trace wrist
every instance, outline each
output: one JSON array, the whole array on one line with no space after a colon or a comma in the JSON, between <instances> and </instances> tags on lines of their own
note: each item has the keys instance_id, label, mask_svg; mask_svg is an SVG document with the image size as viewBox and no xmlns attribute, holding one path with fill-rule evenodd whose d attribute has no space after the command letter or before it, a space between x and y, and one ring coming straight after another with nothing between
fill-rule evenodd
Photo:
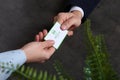
<instances>
[{"instance_id":1,"label":"wrist","mask_svg":"<svg viewBox=\"0 0 120 80\"><path fill-rule=\"evenodd\" d=\"M82 19L82 13L80 11L76 10L70 12L77 16L81 19Z\"/></svg>"},{"instance_id":2,"label":"wrist","mask_svg":"<svg viewBox=\"0 0 120 80\"><path fill-rule=\"evenodd\" d=\"M26 61L27 63L30 62L30 58L28 50L25 50L27 49L23 47L22 49L21 47L21 49L24 53L26 57Z\"/></svg>"},{"instance_id":3,"label":"wrist","mask_svg":"<svg viewBox=\"0 0 120 80\"><path fill-rule=\"evenodd\" d=\"M70 12L76 10L81 12L82 16L83 19L84 15L84 12L82 8L78 6L73 6L70 10Z\"/></svg>"}]
</instances>

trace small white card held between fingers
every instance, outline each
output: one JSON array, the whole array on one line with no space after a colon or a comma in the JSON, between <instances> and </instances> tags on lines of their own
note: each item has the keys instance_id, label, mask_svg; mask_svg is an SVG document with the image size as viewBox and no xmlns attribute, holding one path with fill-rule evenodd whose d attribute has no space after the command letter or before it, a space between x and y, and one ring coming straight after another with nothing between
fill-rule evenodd
<instances>
[{"instance_id":1,"label":"small white card held between fingers","mask_svg":"<svg viewBox=\"0 0 120 80\"><path fill-rule=\"evenodd\" d=\"M45 37L44 39L47 40L54 40L55 42L56 43L52 46L57 49L58 49L64 39L68 32L67 30L63 30L65 31L61 30L60 26L62 25L60 23L56 22L54 25Z\"/></svg>"}]
</instances>

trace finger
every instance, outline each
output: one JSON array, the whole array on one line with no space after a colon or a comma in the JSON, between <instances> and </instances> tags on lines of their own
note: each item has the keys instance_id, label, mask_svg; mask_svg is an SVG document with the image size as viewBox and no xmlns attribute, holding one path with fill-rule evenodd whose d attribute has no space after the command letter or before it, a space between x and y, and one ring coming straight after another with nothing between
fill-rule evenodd
<instances>
[{"instance_id":1,"label":"finger","mask_svg":"<svg viewBox=\"0 0 120 80\"><path fill-rule=\"evenodd\" d=\"M68 36L72 36L73 35L73 31L69 31L68 34Z\"/></svg>"},{"instance_id":2,"label":"finger","mask_svg":"<svg viewBox=\"0 0 120 80\"><path fill-rule=\"evenodd\" d=\"M44 29L43 32L43 36L44 38L47 34L48 33L46 29Z\"/></svg>"},{"instance_id":3,"label":"finger","mask_svg":"<svg viewBox=\"0 0 120 80\"><path fill-rule=\"evenodd\" d=\"M54 42L53 40L47 40L43 42L42 43L42 47L44 48L48 48L52 46L53 46Z\"/></svg>"},{"instance_id":4,"label":"finger","mask_svg":"<svg viewBox=\"0 0 120 80\"><path fill-rule=\"evenodd\" d=\"M54 24L57 20L57 16L55 16L54 19Z\"/></svg>"},{"instance_id":5,"label":"finger","mask_svg":"<svg viewBox=\"0 0 120 80\"><path fill-rule=\"evenodd\" d=\"M49 47L51 48L47 49L47 54L48 52L50 56L54 54L52 53L54 53L56 49L53 47Z\"/></svg>"},{"instance_id":6,"label":"finger","mask_svg":"<svg viewBox=\"0 0 120 80\"><path fill-rule=\"evenodd\" d=\"M44 63L46 61L44 60L42 61L40 61L40 63Z\"/></svg>"},{"instance_id":7,"label":"finger","mask_svg":"<svg viewBox=\"0 0 120 80\"><path fill-rule=\"evenodd\" d=\"M67 30L73 31L75 28L74 24L73 26L72 26Z\"/></svg>"},{"instance_id":8,"label":"finger","mask_svg":"<svg viewBox=\"0 0 120 80\"><path fill-rule=\"evenodd\" d=\"M35 41L37 41L38 43L39 39L39 35L36 35L35 37Z\"/></svg>"},{"instance_id":9,"label":"finger","mask_svg":"<svg viewBox=\"0 0 120 80\"><path fill-rule=\"evenodd\" d=\"M63 22L69 19L71 16L72 18L72 13L59 13L56 20L61 24L65 23Z\"/></svg>"},{"instance_id":10,"label":"finger","mask_svg":"<svg viewBox=\"0 0 120 80\"><path fill-rule=\"evenodd\" d=\"M63 18L65 18L63 13L59 13L55 18L55 21L58 21L61 25L63 23L65 19Z\"/></svg>"},{"instance_id":11,"label":"finger","mask_svg":"<svg viewBox=\"0 0 120 80\"><path fill-rule=\"evenodd\" d=\"M43 38L43 33L41 32L39 32L39 40L40 42Z\"/></svg>"},{"instance_id":12,"label":"finger","mask_svg":"<svg viewBox=\"0 0 120 80\"><path fill-rule=\"evenodd\" d=\"M61 27L63 30L66 30L73 26L73 25L76 26L76 20L72 17L70 18L63 23Z\"/></svg>"}]
</instances>

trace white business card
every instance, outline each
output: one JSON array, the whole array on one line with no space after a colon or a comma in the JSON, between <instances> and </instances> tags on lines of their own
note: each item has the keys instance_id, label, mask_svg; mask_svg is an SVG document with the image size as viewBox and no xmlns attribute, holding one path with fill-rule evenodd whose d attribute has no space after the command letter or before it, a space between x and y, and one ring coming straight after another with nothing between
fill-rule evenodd
<instances>
[{"instance_id":1,"label":"white business card","mask_svg":"<svg viewBox=\"0 0 120 80\"><path fill-rule=\"evenodd\" d=\"M60 26L62 25L60 23L56 22L54 25L45 37L44 39L47 40L54 40L55 42L56 43L52 46L55 47L57 49L58 49L64 39L68 32L67 30L63 30L65 31L61 30Z\"/></svg>"}]
</instances>

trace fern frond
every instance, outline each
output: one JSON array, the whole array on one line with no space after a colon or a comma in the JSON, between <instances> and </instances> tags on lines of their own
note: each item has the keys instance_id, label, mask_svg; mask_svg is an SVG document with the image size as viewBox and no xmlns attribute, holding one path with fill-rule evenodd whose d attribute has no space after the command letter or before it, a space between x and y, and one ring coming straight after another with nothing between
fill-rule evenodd
<instances>
[{"instance_id":1,"label":"fern frond","mask_svg":"<svg viewBox=\"0 0 120 80\"><path fill-rule=\"evenodd\" d=\"M54 64L53 64L56 71L58 75L59 79L60 80L74 80L64 69L62 64L57 60L56 60Z\"/></svg>"},{"instance_id":2,"label":"fern frond","mask_svg":"<svg viewBox=\"0 0 120 80\"><path fill-rule=\"evenodd\" d=\"M86 46L88 51L88 55L86 61L85 60L86 64L86 68L85 66L84 70L86 80L117 80L119 79L116 72L114 71L110 63L109 64L108 56L109 58L108 54L104 40L103 35L101 35L93 36L92 32L90 28L90 20L87 20L85 23L85 31L83 31L87 33L85 33L86 39L85 38L86 42Z\"/></svg>"},{"instance_id":3,"label":"fern frond","mask_svg":"<svg viewBox=\"0 0 120 80\"><path fill-rule=\"evenodd\" d=\"M26 79L29 80L56 80L56 75L47 74L49 73L46 71L42 71L42 70L38 73L35 69L28 66L27 68L24 64L22 67L16 70L14 74L16 74L20 76L21 78L21 75L23 79L24 78L26 80Z\"/></svg>"}]
</instances>

